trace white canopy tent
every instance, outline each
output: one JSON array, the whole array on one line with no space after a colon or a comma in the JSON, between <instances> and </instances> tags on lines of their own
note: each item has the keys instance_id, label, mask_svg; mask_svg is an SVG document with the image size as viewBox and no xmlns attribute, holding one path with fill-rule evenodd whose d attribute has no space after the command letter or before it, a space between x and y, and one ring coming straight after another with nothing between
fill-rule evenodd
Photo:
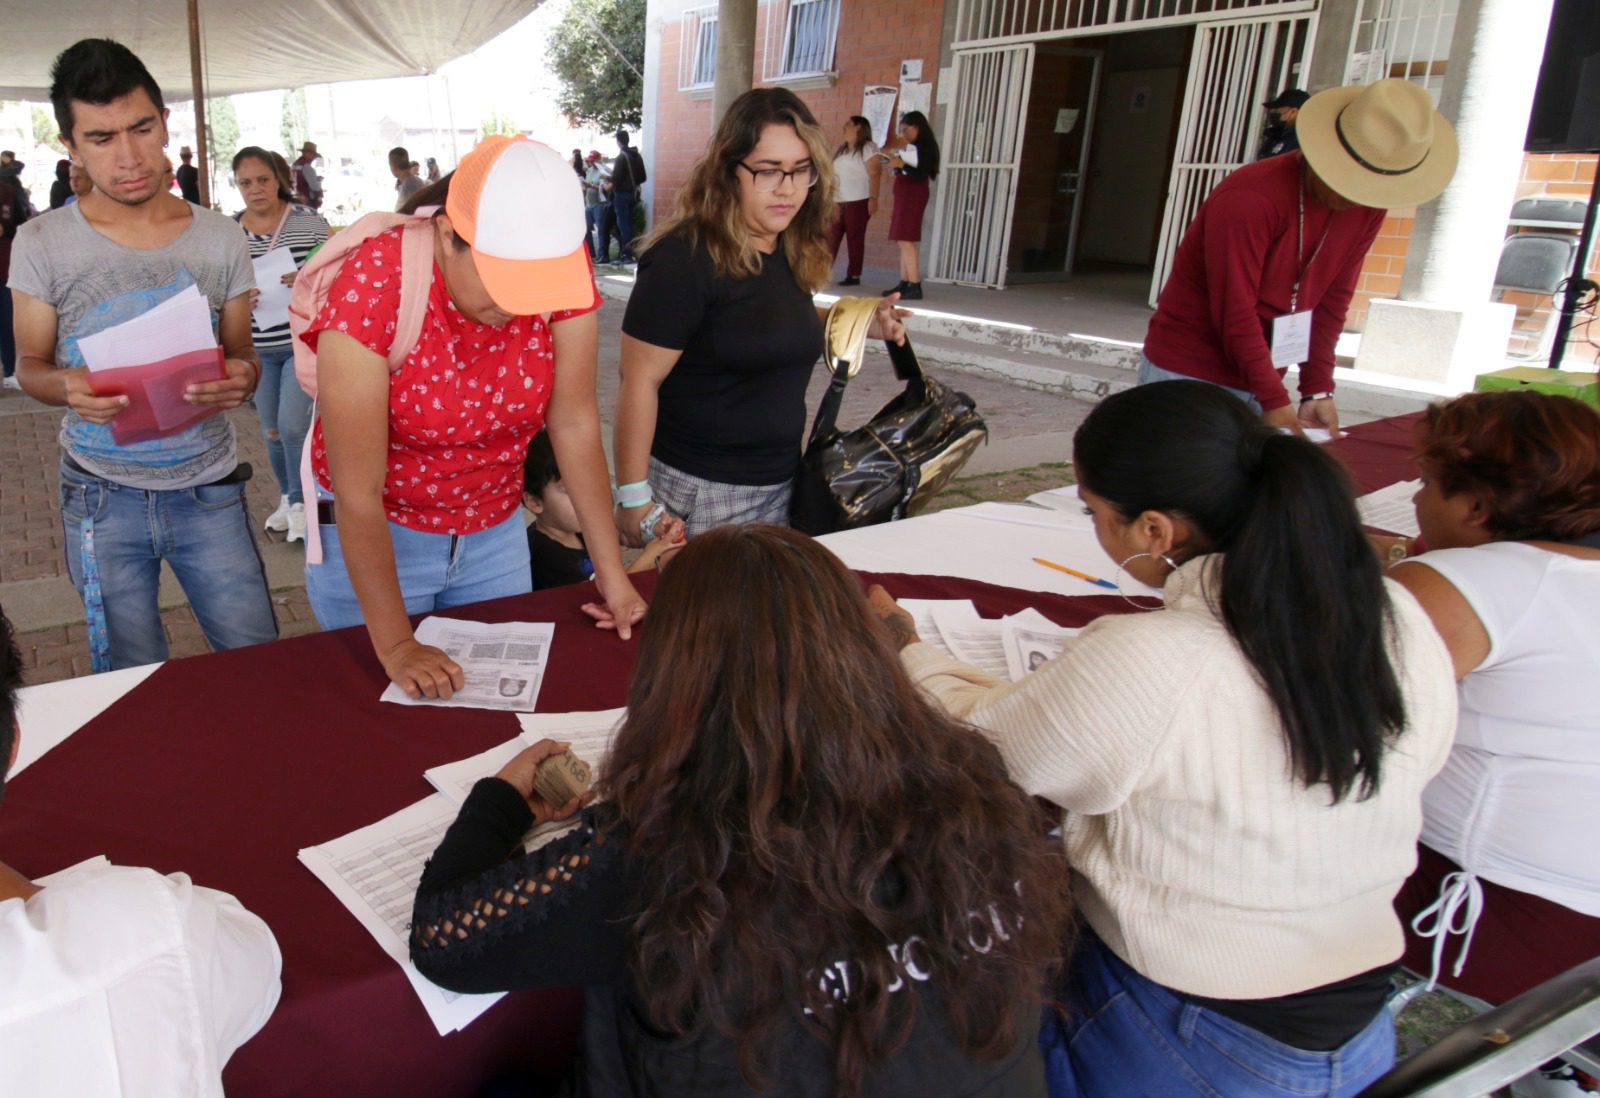
<instances>
[{"instance_id":1,"label":"white canopy tent","mask_svg":"<svg viewBox=\"0 0 1600 1098\"><path fill-rule=\"evenodd\" d=\"M198 13L206 97L351 80L425 74L489 41L533 11L541 0L273 0L240 5L233 0L201 0ZM111 37L138 53L170 102L193 99L188 12L185 0L43 0L32 5L9 1L0 22L0 98L48 100L51 63L61 50L84 37Z\"/></svg>"}]
</instances>

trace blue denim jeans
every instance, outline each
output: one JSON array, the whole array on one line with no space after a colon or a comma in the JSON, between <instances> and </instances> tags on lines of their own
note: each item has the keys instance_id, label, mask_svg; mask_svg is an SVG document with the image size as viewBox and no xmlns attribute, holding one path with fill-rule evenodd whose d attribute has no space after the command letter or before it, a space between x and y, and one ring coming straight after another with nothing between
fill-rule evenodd
<instances>
[{"instance_id":1,"label":"blue denim jeans","mask_svg":"<svg viewBox=\"0 0 1600 1098\"><path fill-rule=\"evenodd\" d=\"M1165 381L1182 380L1204 380L1168 370L1156 365L1141 352L1141 360L1136 383L1142 385ZM1246 403L1255 414L1261 414L1262 410L1260 403L1252 393L1247 390L1220 385L1214 382L1205 382L1234 395Z\"/></svg>"},{"instance_id":2,"label":"blue denim jeans","mask_svg":"<svg viewBox=\"0 0 1600 1098\"><path fill-rule=\"evenodd\" d=\"M242 483L169 490L131 489L64 465L59 476L66 561L74 587L84 597L83 525L87 517L92 527L94 560L104 605L112 667L117 669L166 660L169 651L158 606L160 564L164 559L174 571L212 648L222 650L275 640L278 632L262 561L250 527Z\"/></svg>"},{"instance_id":3,"label":"blue denim jeans","mask_svg":"<svg viewBox=\"0 0 1600 1098\"><path fill-rule=\"evenodd\" d=\"M529 552L520 508L500 524L477 533L460 536L423 532L389 522L398 578L407 614L415 615L532 591ZM307 592L313 610L322 627L329 630L360 624L365 620L349 578L336 526L320 526L324 562L306 565Z\"/></svg>"},{"instance_id":4,"label":"blue denim jeans","mask_svg":"<svg viewBox=\"0 0 1600 1098\"><path fill-rule=\"evenodd\" d=\"M274 477L281 495L287 495L292 503L304 502L299 471L301 455L311 423L312 401L299 384L294 373L292 347L260 351L261 377L254 398Z\"/></svg>"},{"instance_id":5,"label":"blue denim jeans","mask_svg":"<svg viewBox=\"0 0 1600 1098\"><path fill-rule=\"evenodd\" d=\"M1367 1027L1335 1051L1321 1052L1297 1049L1220 1014L1187 1001L1130 968L1089 931L1077 947L1059 993L1069 1015L1064 1020L1047 1007L1040 1035L1051 1098L1109 1095L1137 1095L1164 1098L1334 1098L1353 1097L1394 1064L1394 1021L1385 1007Z\"/></svg>"}]
</instances>

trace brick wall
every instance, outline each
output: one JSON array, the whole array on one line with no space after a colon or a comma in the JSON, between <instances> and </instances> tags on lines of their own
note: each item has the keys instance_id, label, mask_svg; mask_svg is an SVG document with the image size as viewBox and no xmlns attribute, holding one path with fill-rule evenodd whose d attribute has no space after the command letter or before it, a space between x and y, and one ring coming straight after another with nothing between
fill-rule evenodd
<instances>
[{"instance_id":1,"label":"brick wall","mask_svg":"<svg viewBox=\"0 0 1600 1098\"><path fill-rule=\"evenodd\" d=\"M942 19L924 0L884 0L870 4L844 0L835 54L836 83L830 88L796 90L816 116L832 147L841 139L844 120L861 112L863 88L870 85L897 85L902 59L922 59L924 82L936 82ZM710 132L710 96L697 98L678 90L681 23L674 19L662 27L655 146L653 217L659 219L670 213L676 191L704 151ZM878 213L868 225L865 264L870 268L899 269L897 247L886 239L892 208L891 179L884 177ZM757 16L756 75L759 86L765 51L763 31L770 10L764 5ZM774 33L782 34L782 24L774 17ZM838 269L843 271L843 244ZM937 106L932 119L939 126Z\"/></svg>"},{"instance_id":2,"label":"brick wall","mask_svg":"<svg viewBox=\"0 0 1600 1098\"><path fill-rule=\"evenodd\" d=\"M1369 302L1374 298L1393 297L1398 291L1415 215L1415 210L1391 211L1364 263L1346 326L1355 331L1363 331ZM1597 158L1594 154L1525 154L1516 197L1544 194L1586 198L1595 179ZM1518 307L1510 349L1512 353L1532 352L1551 312L1550 298L1508 290L1501 299ZM1600 362L1600 354L1594 346L1584 343L1581 319L1567 348L1567 362ZM1600 248L1591 252L1590 279L1600 278ZM1600 321L1589 330L1589 337L1600 342Z\"/></svg>"}]
</instances>

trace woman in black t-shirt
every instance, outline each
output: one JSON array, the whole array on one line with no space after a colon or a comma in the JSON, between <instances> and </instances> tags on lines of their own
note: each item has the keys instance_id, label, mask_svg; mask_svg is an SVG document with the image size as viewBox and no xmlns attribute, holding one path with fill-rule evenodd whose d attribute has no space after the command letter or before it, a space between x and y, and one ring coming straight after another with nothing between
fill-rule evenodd
<instances>
[{"instance_id":1,"label":"woman in black t-shirt","mask_svg":"<svg viewBox=\"0 0 1600 1098\"><path fill-rule=\"evenodd\" d=\"M812 370L823 350L823 325L811 296L830 276L829 228L833 215L834 171L827 143L808 108L787 89L756 89L732 103L703 157L677 195L675 213L648 238L625 316L615 428L618 526L628 544L639 545L652 536L651 525L666 512L682 517L691 536L728 522L786 522L806 419L805 394ZM880 311L872 335L901 341L905 337L890 296Z\"/></svg>"}]
</instances>

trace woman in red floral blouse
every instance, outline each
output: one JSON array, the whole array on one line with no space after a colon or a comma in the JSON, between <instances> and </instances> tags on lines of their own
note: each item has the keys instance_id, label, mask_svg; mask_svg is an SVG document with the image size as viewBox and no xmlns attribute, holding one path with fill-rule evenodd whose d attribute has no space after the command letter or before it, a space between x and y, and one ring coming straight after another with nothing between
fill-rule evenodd
<instances>
[{"instance_id":1,"label":"woman in red floral blouse","mask_svg":"<svg viewBox=\"0 0 1600 1098\"><path fill-rule=\"evenodd\" d=\"M312 437L312 462L322 496L324 563L307 565L308 595L325 629L364 622L388 677L414 697L447 698L464 684L462 668L445 653L416 641L407 616L530 591L529 565L520 509L523 455L540 426L547 427L591 552L602 601L584 607L599 624L627 637L646 606L625 575L615 530L595 392L599 300L585 248L582 197L564 159L545 146L520 138L489 138L433 189L443 208L433 216L434 274L419 340L397 372L387 362L400 305L401 228L374 236L348 254L321 313L304 336L317 350L321 417Z\"/></svg>"}]
</instances>

